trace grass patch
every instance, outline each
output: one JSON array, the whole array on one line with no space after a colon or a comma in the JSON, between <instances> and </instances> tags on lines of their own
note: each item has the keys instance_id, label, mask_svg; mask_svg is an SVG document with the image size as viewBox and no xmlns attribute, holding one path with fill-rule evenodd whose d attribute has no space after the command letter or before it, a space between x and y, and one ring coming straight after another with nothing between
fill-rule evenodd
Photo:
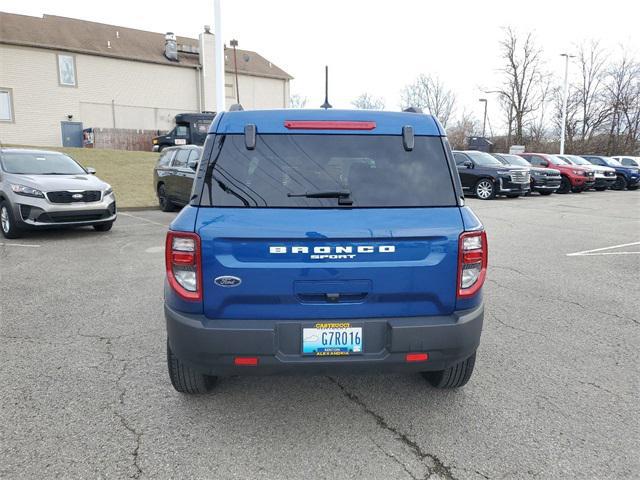
<instances>
[{"instance_id":1,"label":"grass patch","mask_svg":"<svg viewBox=\"0 0 640 480\"><path fill-rule=\"evenodd\" d=\"M28 147L64 152L73 158L85 167L92 167L96 169L98 177L111 185L116 195L118 207L139 208L157 206L157 201L153 187L153 169L160 154L152 152L78 148L52 147Z\"/></svg>"}]
</instances>

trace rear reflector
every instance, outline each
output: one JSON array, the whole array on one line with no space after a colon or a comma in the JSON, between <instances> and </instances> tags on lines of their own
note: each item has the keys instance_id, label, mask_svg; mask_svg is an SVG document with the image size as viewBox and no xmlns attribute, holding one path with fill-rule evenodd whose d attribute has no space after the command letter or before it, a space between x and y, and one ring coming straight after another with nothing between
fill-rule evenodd
<instances>
[{"instance_id":1,"label":"rear reflector","mask_svg":"<svg viewBox=\"0 0 640 480\"><path fill-rule=\"evenodd\" d=\"M235 357L234 360L234 364L237 366L257 366L259 362L259 361L258 357Z\"/></svg>"},{"instance_id":2,"label":"rear reflector","mask_svg":"<svg viewBox=\"0 0 640 480\"><path fill-rule=\"evenodd\" d=\"M370 121L285 121L284 126L288 129L324 130L372 130L376 128L376 122Z\"/></svg>"},{"instance_id":3,"label":"rear reflector","mask_svg":"<svg viewBox=\"0 0 640 480\"><path fill-rule=\"evenodd\" d=\"M429 357L427 353L407 353L405 358L406 362L422 362L427 361Z\"/></svg>"}]
</instances>

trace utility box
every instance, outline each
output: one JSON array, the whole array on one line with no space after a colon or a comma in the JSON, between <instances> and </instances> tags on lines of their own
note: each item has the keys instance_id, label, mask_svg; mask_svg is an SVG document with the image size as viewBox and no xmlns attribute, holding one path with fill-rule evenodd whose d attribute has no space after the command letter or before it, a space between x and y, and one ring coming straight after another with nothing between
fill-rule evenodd
<instances>
[{"instance_id":1,"label":"utility box","mask_svg":"<svg viewBox=\"0 0 640 480\"><path fill-rule=\"evenodd\" d=\"M525 152L525 146L523 145L512 145L509 149L509 154L513 154L517 155Z\"/></svg>"},{"instance_id":2,"label":"utility box","mask_svg":"<svg viewBox=\"0 0 640 480\"><path fill-rule=\"evenodd\" d=\"M493 148L493 143L485 137L477 137L468 137L467 141L469 150L476 150L485 152L490 153Z\"/></svg>"}]
</instances>

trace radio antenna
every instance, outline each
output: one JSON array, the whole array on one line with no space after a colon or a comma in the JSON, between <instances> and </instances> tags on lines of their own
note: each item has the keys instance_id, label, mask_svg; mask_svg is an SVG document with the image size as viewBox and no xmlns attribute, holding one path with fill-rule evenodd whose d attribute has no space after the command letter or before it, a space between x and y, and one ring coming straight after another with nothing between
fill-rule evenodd
<instances>
[{"instance_id":1,"label":"radio antenna","mask_svg":"<svg viewBox=\"0 0 640 480\"><path fill-rule=\"evenodd\" d=\"M321 106L321 108L327 109L332 108L332 106L329 102L328 99L328 66L325 66L325 98L324 102Z\"/></svg>"}]
</instances>

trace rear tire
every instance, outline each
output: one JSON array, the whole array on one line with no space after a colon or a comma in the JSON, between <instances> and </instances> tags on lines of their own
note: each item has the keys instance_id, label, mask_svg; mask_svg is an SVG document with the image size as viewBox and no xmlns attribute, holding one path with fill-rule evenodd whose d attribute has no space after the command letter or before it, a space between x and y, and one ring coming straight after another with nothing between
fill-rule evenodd
<instances>
[{"instance_id":1,"label":"rear tire","mask_svg":"<svg viewBox=\"0 0 640 480\"><path fill-rule=\"evenodd\" d=\"M547 196L552 194L554 192L548 191L539 191L540 195Z\"/></svg>"},{"instance_id":2,"label":"rear tire","mask_svg":"<svg viewBox=\"0 0 640 480\"><path fill-rule=\"evenodd\" d=\"M0 203L0 230L5 238L9 239L13 239L18 238L22 235L22 230L18 226L16 221L13 215L12 209L9 203L5 200Z\"/></svg>"},{"instance_id":3,"label":"rear tire","mask_svg":"<svg viewBox=\"0 0 640 480\"><path fill-rule=\"evenodd\" d=\"M435 388L445 389L458 388L464 386L470 379L474 369L476 355L475 351L469 358L454 365L445 370L429 372L422 372L423 377Z\"/></svg>"},{"instance_id":4,"label":"rear tire","mask_svg":"<svg viewBox=\"0 0 640 480\"><path fill-rule=\"evenodd\" d=\"M105 232L110 231L113 225L113 222L107 222L109 223L105 223L94 225L93 226L94 229L99 232Z\"/></svg>"},{"instance_id":5,"label":"rear tire","mask_svg":"<svg viewBox=\"0 0 640 480\"><path fill-rule=\"evenodd\" d=\"M614 184L611 188L615 190L625 190L627 187L627 181L625 177L621 175L618 175Z\"/></svg>"},{"instance_id":6,"label":"rear tire","mask_svg":"<svg viewBox=\"0 0 640 480\"><path fill-rule=\"evenodd\" d=\"M564 194L568 193L571 191L572 187L570 182L568 178L564 176L562 176L561 180L561 184L558 190L557 189L557 193Z\"/></svg>"},{"instance_id":7,"label":"rear tire","mask_svg":"<svg viewBox=\"0 0 640 480\"><path fill-rule=\"evenodd\" d=\"M158 198L160 209L164 212L170 212L175 210L175 207L172 201L168 198L164 184L160 184L157 191L158 193Z\"/></svg>"},{"instance_id":8,"label":"rear tire","mask_svg":"<svg viewBox=\"0 0 640 480\"><path fill-rule=\"evenodd\" d=\"M495 186L492 180L488 178L481 178L476 184L474 188L474 192L477 198L484 200L489 200L495 198L496 193L495 190Z\"/></svg>"},{"instance_id":9,"label":"rear tire","mask_svg":"<svg viewBox=\"0 0 640 480\"><path fill-rule=\"evenodd\" d=\"M582 193L584 190L584 188L580 187L574 187L570 190L574 193Z\"/></svg>"},{"instance_id":10,"label":"rear tire","mask_svg":"<svg viewBox=\"0 0 640 480\"><path fill-rule=\"evenodd\" d=\"M190 394L204 394L209 392L216 382L217 377L206 375L186 365L172 352L167 338L167 363L170 380L175 390L181 393Z\"/></svg>"},{"instance_id":11,"label":"rear tire","mask_svg":"<svg viewBox=\"0 0 640 480\"><path fill-rule=\"evenodd\" d=\"M604 191L608 188L606 187L595 187L595 190L598 191Z\"/></svg>"}]
</instances>

